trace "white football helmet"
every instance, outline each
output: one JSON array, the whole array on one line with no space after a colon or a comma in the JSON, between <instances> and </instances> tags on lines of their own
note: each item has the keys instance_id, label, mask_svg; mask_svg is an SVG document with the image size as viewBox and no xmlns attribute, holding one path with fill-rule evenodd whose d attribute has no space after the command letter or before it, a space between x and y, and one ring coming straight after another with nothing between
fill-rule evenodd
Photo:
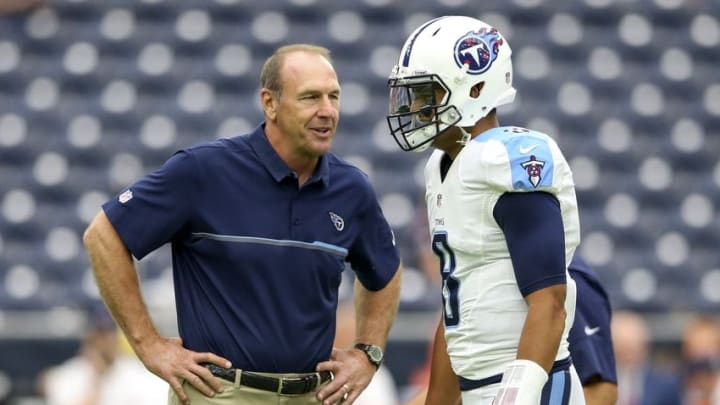
<instances>
[{"instance_id":1,"label":"white football helmet","mask_svg":"<svg viewBox=\"0 0 720 405\"><path fill-rule=\"evenodd\" d=\"M428 21L413 32L403 45L398 63L394 68L389 78L390 102L387 120L392 135L402 150L423 151L429 147L432 140L452 126L470 127L498 106L512 102L516 92L512 84L513 76L510 46L497 30L481 20L464 16L445 16ZM471 88L480 82L485 83L477 99L470 96Z\"/></svg>"}]
</instances>

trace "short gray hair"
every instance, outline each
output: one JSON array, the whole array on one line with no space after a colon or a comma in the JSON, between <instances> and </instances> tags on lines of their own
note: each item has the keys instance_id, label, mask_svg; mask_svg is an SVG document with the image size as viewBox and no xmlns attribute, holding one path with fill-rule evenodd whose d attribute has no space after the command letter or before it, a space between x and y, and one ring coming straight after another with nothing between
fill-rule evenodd
<instances>
[{"instance_id":1,"label":"short gray hair","mask_svg":"<svg viewBox=\"0 0 720 405\"><path fill-rule=\"evenodd\" d=\"M277 49L264 63L261 73L261 86L271 91L274 95L279 96L282 91L282 81L280 76L280 72L286 55L295 52L305 52L317 54L323 57L332 63L329 49L324 47L310 44L300 43L302 44L292 44L283 46Z\"/></svg>"}]
</instances>

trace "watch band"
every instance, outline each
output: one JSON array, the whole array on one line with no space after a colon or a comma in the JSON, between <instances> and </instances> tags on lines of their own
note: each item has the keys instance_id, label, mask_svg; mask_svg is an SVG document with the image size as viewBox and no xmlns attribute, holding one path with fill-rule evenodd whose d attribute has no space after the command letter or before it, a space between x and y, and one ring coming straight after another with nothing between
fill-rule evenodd
<instances>
[{"instance_id":1,"label":"watch band","mask_svg":"<svg viewBox=\"0 0 720 405\"><path fill-rule=\"evenodd\" d=\"M379 346L370 344L358 343L354 345L354 348L358 349L364 352L371 364L375 365L377 369L381 364L384 358L384 354L382 350Z\"/></svg>"}]
</instances>

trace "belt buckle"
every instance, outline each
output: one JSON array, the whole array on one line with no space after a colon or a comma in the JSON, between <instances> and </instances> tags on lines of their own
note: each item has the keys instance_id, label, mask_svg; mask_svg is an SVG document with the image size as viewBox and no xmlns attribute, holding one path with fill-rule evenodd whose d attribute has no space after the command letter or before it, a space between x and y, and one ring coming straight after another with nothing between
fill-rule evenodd
<instances>
[{"instance_id":1,"label":"belt buckle","mask_svg":"<svg viewBox=\"0 0 720 405\"><path fill-rule=\"evenodd\" d=\"M278 394L287 395L295 395L307 393L312 391L314 378L312 377L317 377L317 373L305 376L299 377L286 377L280 378L278 388ZM290 387L286 385L297 384L295 383L300 383L304 385L300 391L291 390L291 392L285 391L286 386L289 390Z\"/></svg>"}]
</instances>

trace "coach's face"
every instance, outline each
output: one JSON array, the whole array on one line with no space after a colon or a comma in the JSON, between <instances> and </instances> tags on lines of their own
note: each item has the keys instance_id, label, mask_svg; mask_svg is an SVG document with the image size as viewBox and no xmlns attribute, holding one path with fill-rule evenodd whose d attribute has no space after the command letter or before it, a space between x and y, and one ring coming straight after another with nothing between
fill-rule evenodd
<instances>
[{"instance_id":1,"label":"coach's face","mask_svg":"<svg viewBox=\"0 0 720 405\"><path fill-rule=\"evenodd\" d=\"M294 52L285 56L281 71L282 90L277 105L276 123L284 137L296 154L312 158L316 158L330 150L339 118L339 104L340 88L336 73L330 62L320 55L306 52Z\"/></svg>"}]
</instances>

